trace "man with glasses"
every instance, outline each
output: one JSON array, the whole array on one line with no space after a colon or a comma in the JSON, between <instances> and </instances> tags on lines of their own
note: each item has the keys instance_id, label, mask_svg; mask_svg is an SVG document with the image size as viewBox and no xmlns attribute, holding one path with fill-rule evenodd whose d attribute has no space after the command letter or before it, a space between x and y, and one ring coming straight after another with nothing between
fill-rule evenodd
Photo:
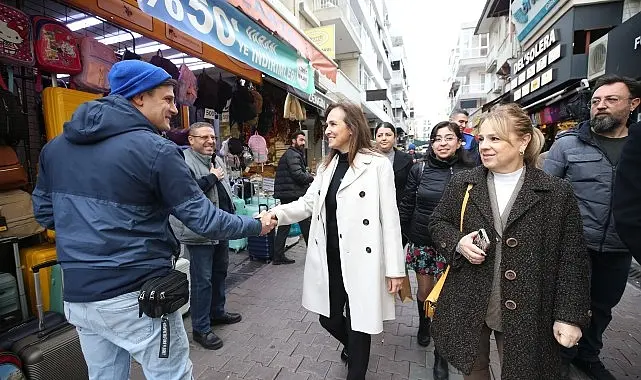
<instances>
[{"instance_id":1,"label":"man with glasses","mask_svg":"<svg viewBox=\"0 0 641 380\"><path fill-rule=\"evenodd\" d=\"M230 324L241 322L241 314L225 312L225 287L229 258L229 243L225 240L216 241L193 232L176 218L170 217L170 222L175 235L185 248L190 260L191 292L191 310L193 339L207 349L217 350L223 346L223 341L211 330L211 325L222 324ZM205 122L196 122L189 127L189 137L190 149L184 150L185 161L200 188L210 201L219 209L233 214L232 192L222 159L216 155L216 135L212 125Z\"/></svg>"},{"instance_id":2,"label":"man with glasses","mask_svg":"<svg viewBox=\"0 0 641 380\"><path fill-rule=\"evenodd\" d=\"M578 200L584 227L584 235L592 263L591 296L591 321L577 347L563 351L565 376L570 362L594 379L615 380L614 376L605 368L598 356L603 346L602 336L612 318L612 308L618 304L625 290L631 259L631 253L621 240L615 228L612 209L614 198L613 191L615 175L623 147L627 140L629 116L640 104L641 84L631 79L617 76L607 76L599 79L589 105L591 119L582 123L575 129L558 136L545 160L544 169L547 173L570 180Z\"/></svg>"}]
</instances>

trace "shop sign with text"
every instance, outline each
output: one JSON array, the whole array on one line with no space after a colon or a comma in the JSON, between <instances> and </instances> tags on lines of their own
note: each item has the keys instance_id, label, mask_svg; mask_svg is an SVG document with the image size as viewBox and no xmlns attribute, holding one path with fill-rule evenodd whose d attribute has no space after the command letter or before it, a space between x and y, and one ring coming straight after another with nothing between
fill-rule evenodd
<instances>
[{"instance_id":1,"label":"shop sign with text","mask_svg":"<svg viewBox=\"0 0 641 380\"><path fill-rule=\"evenodd\" d=\"M523 41L535 28L542 20L559 2L559 0L514 0L511 4L512 19L514 24L517 37L519 41Z\"/></svg>"},{"instance_id":2,"label":"shop sign with text","mask_svg":"<svg viewBox=\"0 0 641 380\"><path fill-rule=\"evenodd\" d=\"M224 0L138 0L138 5L142 11L162 21L234 58L283 82L310 94L314 92L314 81L313 72L310 62L305 58L299 56L296 50L283 43L244 14Z\"/></svg>"}]
</instances>

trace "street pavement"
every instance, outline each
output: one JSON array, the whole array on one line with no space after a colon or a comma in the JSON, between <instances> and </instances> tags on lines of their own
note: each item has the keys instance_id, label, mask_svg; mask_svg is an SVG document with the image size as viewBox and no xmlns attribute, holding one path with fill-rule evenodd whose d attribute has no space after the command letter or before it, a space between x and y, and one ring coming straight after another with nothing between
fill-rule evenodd
<instances>
[{"instance_id":1,"label":"street pavement","mask_svg":"<svg viewBox=\"0 0 641 380\"><path fill-rule=\"evenodd\" d=\"M193 362L195 379L222 380L252 379L271 380L295 380L346 379L347 370L340 358L341 345L319 325L317 315L304 309L301 303L305 247L302 238L300 243L290 249L287 255L297 260L293 265L276 266L248 261L246 252L230 253L230 273L228 281L227 311L242 313L243 321L237 324L213 328L214 332L224 340L224 348L215 351L205 350L199 344L190 343L190 356ZM425 348L418 345L415 337L419 321L416 302L402 304L397 300L397 319L386 323L382 334L373 337L369 367L368 380L432 379L433 355L433 344ZM641 379L641 291L629 284L622 300L614 311L614 319L604 336L605 346L601 358L618 380ZM492 344L492 378L500 380L500 371L496 349ZM131 380L145 379L139 366L133 363ZM450 380L462 380L463 376L451 367ZM573 369L571 380L589 379ZM186 316L185 324L191 342L191 322ZM414 290L417 283L412 279Z\"/></svg>"}]
</instances>

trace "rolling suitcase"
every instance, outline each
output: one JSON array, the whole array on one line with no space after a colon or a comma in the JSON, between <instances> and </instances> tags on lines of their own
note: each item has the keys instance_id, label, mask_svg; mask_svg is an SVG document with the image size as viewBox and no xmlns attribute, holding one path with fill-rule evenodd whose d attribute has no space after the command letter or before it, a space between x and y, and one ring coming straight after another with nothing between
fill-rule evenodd
<instances>
[{"instance_id":1,"label":"rolling suitcase","mask_svg":"<svg viewBox=\"0 0 641 380\"><path fill-rule=\"evenodd\" d=\"M58 264L55 260L42 263L30 268L33 272L34 281L37 291L38 330L31 332L23 338L13 344L11 350L19 356L23 364L23 371L29 380L83 380L88 379L88 371L81 348L79 339L75 327L66 321L57 325L47 326L42 301L42 292L40 288L40 270Z\"/></svg>"},{"instance_id":2,"label":"rolling suitcase","mask_svg":"<svg viewBox=\"0 0 641 380\"><path fill-rule=\"evenodd\" d=\"M250 260L261 260L269 262L273 259L274 247L275 230L272 230L271 232L263 236L254 236L248 237L248 245L247 247L249 255ZM259 212L268 209L268 205L262 203L259 207Z\"/></svg>"},{"instance_id":3,"label":"rolling suitcase","mask_svg":"<svg viewBox=\"0 0 641 380\"><path fill-rule=\"evenodd\" d=\"M42 95L43 110L46 136L48 141L62 133L64 123L70 120L73 114L79 105L88 101L94 100L101 97L102 95L60 87L48 87L43 90Z\"/></svg>"},{"instance_id":4,"label":"rolling suitcase","mask_svg":"<svg viewBox=\"0 0 641 380\"><path fill-rule=\"evenodd\" d=\"M3 325L7 325L19 321L20 302L18 289L16 279L9 273L0 273L0 322Z\"/></svg>"},{"instance_id":5,"label":"rolling suitcase","mask_svg":"<svg viewBox=\"0 0 641 380\"><path fill-rule=\"evenodd\" d=\"M25 281L25 286L31 310L33 315L37 315L37 303L36 299L37 293L37 289L34 282L34 278L30 268L47 261L56 260L56 248L54 244L46 243L30 247L20 249L20 260L22 264L22 274ZM42 280L42 302L45 311L50 310L50 298L51 268L47 267L42 269L40 276Z\"/></svg>"}]
</instances>

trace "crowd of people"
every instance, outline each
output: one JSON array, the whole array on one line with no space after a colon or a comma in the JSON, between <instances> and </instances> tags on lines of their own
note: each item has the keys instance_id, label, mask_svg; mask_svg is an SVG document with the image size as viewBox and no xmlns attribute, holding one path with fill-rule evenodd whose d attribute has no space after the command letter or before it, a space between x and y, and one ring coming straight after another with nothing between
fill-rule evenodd
<instances>
[{"instance_id":1,"label":"crowd of people","mask_svg":"<svg viewBox=\"0 0 641 380\"><path fill-rule=\"evenodd\" d=\"M166 315L172 330L168 358L159 358L162 319L139 314L138 295L149 279L168 275L180 243L190 255L193 339L207 349L219 349L224 343L213 333L211 325L240 322L242 316L225 310L225 279L228 256L227 240L268 233L277 227L274 264L293 264L283 251L290 224L300 223L307 246L303 283L302 306L319 315L319 322L343 347L340 357L348 366L347 380L366 379L372 335L382 333L384 321L395 319L395 296L404 285L408 270L417 273L416 301L420 319L416 340L422 347L434 343L434 379L449 379L449 364L461 371L466 379L490 379L490 335L495 335L503 379L566 379L570 363L596 379L614 379L599 359L603 334L622 295L632 255L641 256L639 209L641 193L639 176L641 125L631 125L630 114L640 105L641 85L627 78L607 77L597 81L591 101L591 120L558 137L540 168L544 137L517 104L499 105L482 119L472 140L466 130L469 116L463 111L453 111L450 120L435 124L430 136L430 147L424 157L396 149L396 128L390 123L378 124L373 137L359 105L344 101L327 107L325 135L330 151L313 176L308 170L304 155L305 133L298 131L291 135L291 146L278 163L275 190L282 203L256 218L235 215L227 173L215 150L217 136L208 123L195 123L189 130L190 147L184 151L160 135L175 114L173 80L164 70L140 61L125 61L115 64L109 75L111 95L82 105L65 126L63 135L48 143L41 153L38 180L33 195L35 215L43 226L57 231L58 257L64 271L65 316L77 329L91 380L128 378L131 358L140 363L147 379L192 379L188 337L179 311ZM425 301L443 275L445 279L433 318L426 316Z\"/></svg>"}]
</instances>

